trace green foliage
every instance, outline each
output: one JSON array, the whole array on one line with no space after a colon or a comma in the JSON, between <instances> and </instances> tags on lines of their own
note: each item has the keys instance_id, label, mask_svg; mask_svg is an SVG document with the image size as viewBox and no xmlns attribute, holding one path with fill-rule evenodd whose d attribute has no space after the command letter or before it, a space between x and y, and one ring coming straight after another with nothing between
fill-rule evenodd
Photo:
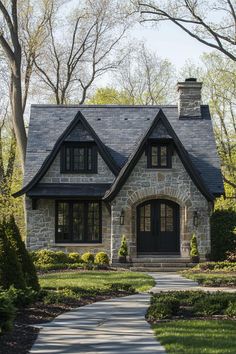
<instances>
[{"instance_id":1,"label":"green foliage","mask_svg":"<svg viewBox=\"0 0 236 354\"><path fill-rule=\"evenodd\" d=\"M0 292L0 335L1 335L6 332L11 330L13 325L13 321L15 317L16 313L16 309L13 304L6 292Z\"/></svg>"},{"instance_id":2,"label":"green foliage","mask_svg":"<svg viewBox=\"0 0 236 354\"><path fill-rule=\"evenodd\" d=\"M196 281L199 285L208 286L218 287L223 286L231 287L232 286L236 286L236 273L233 273L227 274L227 272L221 273L212 273L206 272L198 273L189 271L185 271L181 273L187 278Z\"/></svg>"},{"instance_id":3,"label":"green foliage","mask_svg":"<svg viewBox=\"0 0 236 354\"><path fill-rule=\"evenodd\" d=\"M193 261L199 261L199 254L198 250L197 239L195 235L196 234L193 234L190 244L190 256Z\"/></svg>"},{"instance_id":4,"label":"green foliage","mask_svg":"<svg viewBox=\"0 0 236 354\"><path fill-rule=\"evenodd\" d=\"M30 304L38 299L39 293L39 292L32 289L33 288L28 287L25 289L17 289L12 286L7 290L5 292L6 295L16 307L23 307Z\"/></svg>"},{"instance_id":5,"label":"green foliage","mask_svg":"<svg viewBox=\"0 0 236 354\"><path fill-rule=\"evenodd\" d=\"M126 238L124 234L122 237L121 245L120 248L118 252L118 255L122 257L127 257L128 255L128 248Z\"/></svg>"},{"instance_id":6,"label":"green foliage","mask_svg":"<svg viewBox=\"0 0 236 354\"><path fill-rule=\"evenodd\" d=\"M88 252L84 253L81 257L81 260L86 263L90 264L94 263L94 255L92 253Z\"/></svg>"},{"instance_id":7,"label":"green foliage","mask_svg":"<svg viewBox=\"0 0 236 354\"><path fill-rule=\"evenodd\" d=\"M236 212L232 210L216 210L211 217L211 259L215 261L221 261L225 260L227 256L227 252L231 251L235 251L236 243Z\"/></svg>"},{"instance_id":8,"label":"green foliage","mask_svg":"<svg viewBox=\"0 0 236 354\"><path fill-rule=\"evenodd\" d=\"M147 319L152 322L158 320L166 318L170 318L174 316L183 316L183 312L185 315L187 310L189 316L193 317L196 316L203 316L222 315L228 313L233 313L235 307L230 303L235 302L235 294L231 293L221 292L214 293L199 291L176 291L172 292L160 293L152 295L151 301L151 305L147 312Z\"/></svg>"},{"instance_id":9,"label":"green foliage","mask_svg":"<svg viewBox=\"0 0 236 354\"><path fill-rule=\"evenodd\" d=\"M136 292L134 287L130 284L117 282L118 283L107 284L108 288L113 292L114 290L114 292L118 292L123 291L131 293L131 294Z\"/></svg>"},{"instance_id":10,"label":"green foliage","mask_svg":"<svg viewBox=\"0 0 236 354\"><path fill-rule=\"evenodd\" d=\"M68 259L69 263L80 263L80 257L79 253L75 252L70 253L68 255Z\"/></svg>"},{"instance_id":11,"label":"green foliage","mask_svg":"<svg viewBox=\"0 0 236 354\"><path fill-rule=\"evenodd\" d=\"M25 289L26 285L20 263L18 261L17 256L14 249L11 244L6 235L6 231L4 225L0 225L0 286L4 289L8 289L12 284L16 288Z\"/></svg>"},{"instance_id":12,"label":"green foliage","mask_svg":"<svg viewBox=\"0 0 236 354\"><path fill-rule=\"evenodd\" d=\"M6 222L5 228L7 237L15 251L17 256L18 261L20 264L22 268L23 275L27 286L32 288L37 291L39 290L39 285L36 270L33 262L31 257L26 249L25 244L22 240L18 226L16 224L15 220L13 216L12 215L7 223Z\"/></svg>"},{"instance_id":13,"label":"green foliage","mask_svg":"<svg viewBox=\"0 0 236 354\"><path fill-rule=\"evenodd\" d=\"M201 271L227 271L225 272L232 271L236 271L236 262L233 262L226 261L222 262L206 262L200 263L194 267L186 271L189 273L193 273Z\"/></svg>"},{"instance_id":14,"label":"green foliage","mask_svg":"<svg viewBox=\"0 0 236 354\"><path fill-rule=\"evenodd\" d=\"M236 301L233 301L229 303L228 306L225 311L225 314L230 317L236 317Z\"/></svg>"},{"instance_id":15,"label":"green foliage","mask_svg":"<svg viewBox=\"0 0 236 354\"><path fill-rule=\"evenodd\" d=\"M109 104L131 104L133 103L129 97L122 91L118 91L117 89L110 87L106 87L104 88L98 88L95 93L87 102L89 104L98 104L102 105Z\"/></svg>"},{"instance_id":16,"label":"green foliage","mask_svg":"<svg viewBox=\"0 0 236 354\"><path fill-rule=\"evenodd\" d=\"M177 296L175 296L170 293L169 293L164 296L157 296L154 298L152 298L152 304L149 308L147 312L147 315L148 319L152 321L158 319L163 319L170 318L175 315L177 314L180 304L180 298L179 300Z\"/></svg>"},{"instance_id":17,"label":"green foliage","mask_svg":"<svg viewBox=\"0 0 236 354\"><path fill-rule=\"evenodd\" d=\"M100 252L96 254L95 259L95 263L101 265L109 265L109 259L108 255L104 252Z\"/></svg>"},{"instance_id":18,"label":"green foliage","mask_svg":"<svg viewBox=\"0 0 236 354\"><path fill-rule=\"evenodd\" d=\"M35 265L37 266L49 264L66 264L68 261L67 254L61 251L55 251L44 249L41 250L33 251L31 252L31 256Z\"/></svg>"}]
</instances>

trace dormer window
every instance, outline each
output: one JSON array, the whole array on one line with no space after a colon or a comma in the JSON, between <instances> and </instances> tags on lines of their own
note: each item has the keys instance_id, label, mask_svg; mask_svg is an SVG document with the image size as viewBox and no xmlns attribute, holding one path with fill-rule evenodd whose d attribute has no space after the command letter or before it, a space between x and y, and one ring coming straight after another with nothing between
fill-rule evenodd
<instances>
[{"instance_id":1,"label":"dormer window","mask_svg":"<svg viewBox=\"0 0 236 354\"><path fill-rule=\"evenodd\" d=\"M171 168L172 163L171 154L171 145L167 143L151 142L148 147L147 158L147 167L150 168Z\"/></svg>"},{"instance_id":2,"label":"dormer window","mask_svg":"<svg viewBox=\"0 0 236 354\"><path fill-rule=\"evenodd\" d=\"M62 146L61 155L61 173L97 173L97 148L95 144L91 143L66 143Z\"/></svg>"}]
</instances>

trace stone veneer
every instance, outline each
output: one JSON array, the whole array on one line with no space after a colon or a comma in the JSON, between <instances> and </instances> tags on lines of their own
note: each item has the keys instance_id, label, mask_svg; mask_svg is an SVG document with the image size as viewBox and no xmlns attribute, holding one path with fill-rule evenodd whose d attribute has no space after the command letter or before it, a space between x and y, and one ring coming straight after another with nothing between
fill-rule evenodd
<instances>
[{"instance_id":1,"label":"stone veneer","mask_svg":"<svg viewBox=\"0 0 236 354\"><path fill-rule=\"evenodd\" d=\"M148 199L155 199L160 198L174 201L180 205L180 252L182 257L189 257L189 250L191 235L195 232L198 242L199 250L201 258L204 258L206 253L210 251L210 230L209 217L211 210L211 206L205 198L199 191L187 173L178 155L175 150L172 160L172 169L147 169L147 157L143 154L125 184L112 202L111 210L112 208L112 257L114 261L118 258L117 251L120 245L121 235L126 235L129 245L130 258L137 256L136 243L136 209L137 205ZM193 221L193 214L196 210L199 215L199 226L194 228ZM124 225L120 225L119 219L122 208L125 212Z\"/></svg>"},{"instance_id":2,"label":"stone veneer","mask_svg":"<svg viewBox=\"0 0 236 354\"><path fill-rule=\"evenodd\" d=\"M100 155L98 153L98 174L74 174L66 173L60 174L60 154L58 154L49 169L44 176L40 182L41 183L112 183L114 179L114 176Z\"/></svg>"},{"instance_id":3,"label":"stone veneer","mask_svg":"<svg viewBox=\"0 0 236 354\"><path fill-rule=\"evenodd\" d=\"M81 253L88 251L95 253L102 250L108 253L114 262L117 260L122 233L126 235L128 241L130 258L137 256L136 243L136 206L145 200L158 198L167 199L174 201L180 205L180 235L181 257L189 257L189 244L193 232L195 232L198 242L201 257L204 258L205 254L210 250L210 232L209 217L211 210L211 206L200 192L192 181L185 169L176 152L174 152L172 159L172 169L147 169L147 159L144 152L125 184L120 191L111 204L111 216L104 202L102 209L103 216L102 229L102 244L72 245L62 245L55 244L55 201L51 200L38 200L36 211L32 209L31 201L26 197L27 220L28 230L27 245L29 249L47 248L64 250L68 252L73 251L77 251ZM41 181L44 183L108 183L113 181L114 177L101 157L98 158L98 174L90 175L82 175L60 174L60 160L58 155L50 168ZM199 215L199 227L193 227L193 214L196 210ZM125 212L125 221L124 225L120 225L120 213L123 208Z\"/></svg>"}]
</instances>

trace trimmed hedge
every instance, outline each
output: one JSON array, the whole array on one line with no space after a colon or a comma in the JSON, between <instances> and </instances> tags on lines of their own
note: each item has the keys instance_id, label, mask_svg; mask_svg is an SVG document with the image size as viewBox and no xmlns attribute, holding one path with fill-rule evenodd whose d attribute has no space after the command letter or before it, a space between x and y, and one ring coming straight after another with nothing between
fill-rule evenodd
<instances>
[{"instance_id":1,"label":"trimmed hedge","mask_svg":"<svg viewBox=\"0 0 236 354\"><path fill-rule=\"evenodd\" d=\"M109 265L109 259L108 255L104 252L100 252L96 254L95 259L95 263L101 265Z\"/></svg>"},{"instance_id":2,"label":"trimmed hedge","mask_svg":"<svg viewBox=\"0 0 236 354\"><path fill-rule=\"evenodd\" d=\"M0 292L0 335L1 335L11 330L13 326L13 322L16 314L16 309L11 300L6 292Z\"/></svg>"},{"instance_id":3,"label":"trimmed hedge","mask_svg":"<svg viewBox=\"0 0 236 354\"><path fill-rule=\"evenodd\" d=\"M227 252L235 251L236 245L236 212L232 210L217 210L212 214L211 219L211 260L216 261L224 261L227 257Z\"/></svg>"}]
</instances>

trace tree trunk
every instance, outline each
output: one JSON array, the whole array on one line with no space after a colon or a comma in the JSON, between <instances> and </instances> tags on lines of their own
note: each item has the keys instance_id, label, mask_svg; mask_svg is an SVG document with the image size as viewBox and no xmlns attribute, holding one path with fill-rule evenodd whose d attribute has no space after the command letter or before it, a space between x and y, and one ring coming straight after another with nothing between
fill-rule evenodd
<instances>
[{"instance_id":1,"label":"tree trunk","mask_svg":"<svg viewBox=\"0 0 236 354\"><path fill-rule=\"evenodd\" d=\"M19 148L22 160L22 167L24 171L24 165L26 152L27 138L24 123L23 111L22 102L21 76L21 74L20 63L15 63L12 67L12 76L11 95L11 99L13 118L13 122L14 130Z\"/></svg>"}]
</instances>

